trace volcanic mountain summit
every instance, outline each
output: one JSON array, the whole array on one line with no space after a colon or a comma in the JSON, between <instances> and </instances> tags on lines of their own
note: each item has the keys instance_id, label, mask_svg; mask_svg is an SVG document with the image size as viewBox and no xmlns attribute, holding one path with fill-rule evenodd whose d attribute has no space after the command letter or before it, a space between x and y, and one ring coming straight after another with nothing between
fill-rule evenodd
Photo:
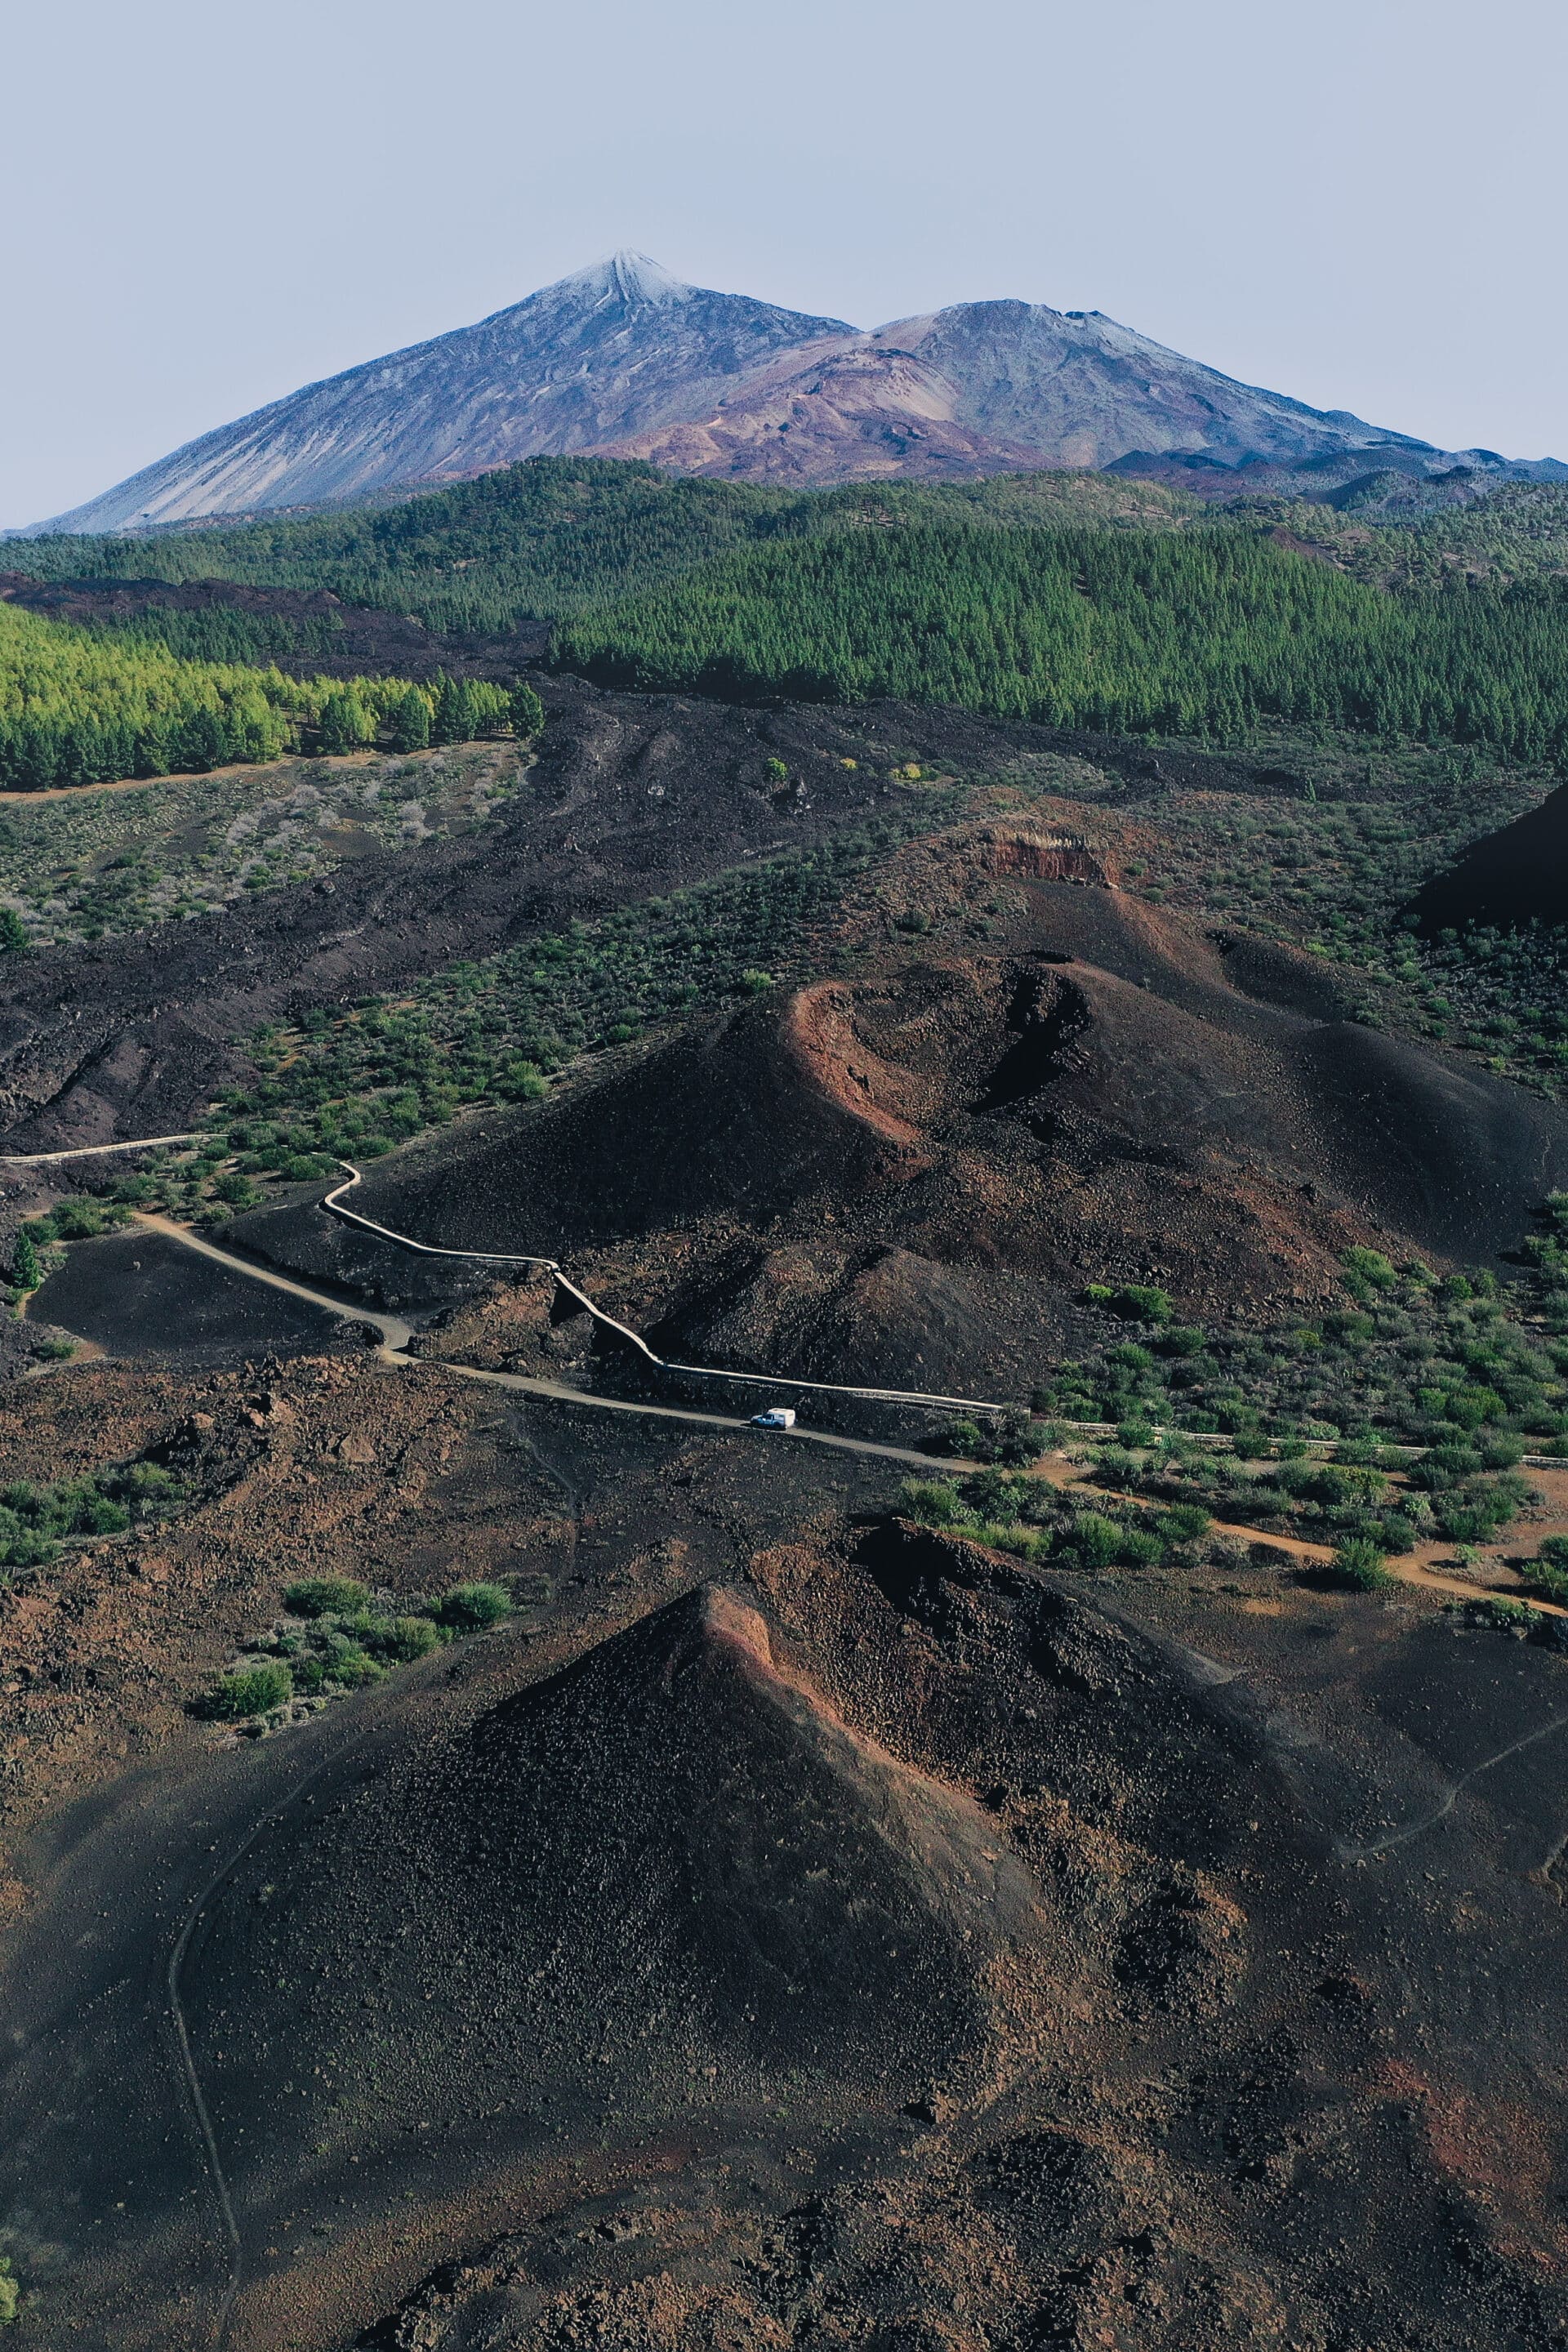
<instances>
[{"instance_id":1,"label":"volcanic mountain summit","mask_svg":"<svg viewBox=\"0 0 1568 2352\"><path fill-rule=\"evenodd\" d=\"M588 452L649 458L678 472L803 485L866 478L952 478L1042 467L1196 467L1228 479L1242 466L1358 474L1378 467L1425 475L1456 462L1426 443L1237 382L1104 317L1012 299L965 303L864 332L839 320L687 285L638 252L622 251L478 322L318 382L195 441L37 530L79 532L137 530L206 518L339 505L466 479L530 457ZM1521 470L1486 452L1464 452L1464 462L1489 472Z\"/></svg>"}]
</instances>

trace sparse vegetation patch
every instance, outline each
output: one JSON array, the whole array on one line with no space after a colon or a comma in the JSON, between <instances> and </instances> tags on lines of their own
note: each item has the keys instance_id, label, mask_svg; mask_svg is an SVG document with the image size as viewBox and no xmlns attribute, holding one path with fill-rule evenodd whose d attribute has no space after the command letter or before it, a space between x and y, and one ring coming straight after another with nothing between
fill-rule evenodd
<instances>
[{"instance_id":1,"label":"sparse vegetation patch","mask_svg":"<svg viewBox=\"0 0 1568 2352\"><path fill-rule=\"evenodd\" d=\"M205 1720L239 1725L253 1733L279 1727L355 1690L374 1685L397 1668L428 1655L438 1646L489 1629L511 1613L515 1603L508 1588L490 1582L462 1582L426 1601L415 1600L397 1606L356 1579L320 1577L297 1580L285 1588L282 1613L267 1632L250 1640L235 1665L192 1703L192 1712Z\"/></svg>"},{"instance_id":2,"label":"sparse vegetation patch","mask_svg":"<svg viewBox=\"0 0 1568 2352\"><path fill-rule=\"evenodd\" d=\"M362 850L406 848L485 821L519 782L521 763L515 744L452 747L427 756L377 755L347 764L317 758L148 782L125 791L67 796L0 808L0 919L15 927L15 947L57 945L115 936L161 922L226 912L266 891L322 877Z\"/></svg>"}]
</instances>

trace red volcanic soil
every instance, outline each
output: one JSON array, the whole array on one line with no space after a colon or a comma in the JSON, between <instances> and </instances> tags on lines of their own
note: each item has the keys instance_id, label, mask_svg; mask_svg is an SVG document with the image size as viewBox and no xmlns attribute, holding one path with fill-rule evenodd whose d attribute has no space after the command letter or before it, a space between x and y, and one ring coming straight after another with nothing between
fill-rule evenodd
<instances>
[{"instance_id":1,"label":"red volcanic soil","mask_svg":"<svg viewBox=\"0 0 1568 2352\"><path fill-rule=\"evenodd\" d=\"M802 369L798 352L718 406L706 419L667 425L606 446L604 455L645 458L684 474L797 485L887 478L931 481L1037 469L1047 462L1037 450L985 436L955 421L953 387L939 372L906 351L829 348Z\"/></svg>"}]
</instances>

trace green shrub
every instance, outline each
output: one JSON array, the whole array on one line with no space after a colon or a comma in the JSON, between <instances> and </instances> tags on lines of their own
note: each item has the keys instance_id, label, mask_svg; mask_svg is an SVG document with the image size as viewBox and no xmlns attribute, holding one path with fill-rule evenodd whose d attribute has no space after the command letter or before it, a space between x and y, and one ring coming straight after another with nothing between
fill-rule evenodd
<instances>
[{"instance_id":1,"label":"green shrub","mask_svg":"<svg viewBox=\"0 0 1568 2352\"><path fill-rule=\"evenodd\" d=\"M1466 1447L1439 1444L1432 1448L1426 1456L1412 1465L1408 1473L1409 1481L1413 1486L1429 1492L1437 1492L1479 1473L1483 1465L1479 1451Z\"/></svg>"},{"instance_id":2,"label":"green shrub","mask_svg":"<svg viewBox=\"0 0 1568 2352\"><path fill-rule=\"evenodd\" d=\"M1072 1545L1083 1568L1092 1573L1100 1572L1113 1564L1121 1553L1126 1532L1118 1523L1094 1513L1083 1513L1077 1517L1069 1528Z\"/></svg>"},{"instance_id":3,"label":"green shrub","mask_svg":"<svg viewBox=\"0 0 1568 2352\"><path fill-rule=\"evenodd\" d=\"M441 1598L437 1613L439 1623L456 1634L485 1630L512 1611L511 1597L502 1586L487 1582L457 1584Z\"/></svg>"},{"instance_id":4,"label":"green shrub","mask_svg":"<svg viewBox=\"0 0 1568 2352\"><path fill-rule=\"evenodd\" d=\"M1473 1545L1484 1542L1495 1532L1498 1521L1489 1510L1464 1503L1441 1505L1435 1515L1437 1529L1444 1538L1454 1543Z\"/></svg>"},{"instance_id":5,"label":"green shrub","mask_svg":"<svg viewBox=\"0 0 1568 2352\"><path fill-rule=\"evenodd\" d=\"M1540 1597L1559 1605L1568 1605L1568 1566L1558 1565L1542 1556L1526 1566L1525 1574L1529 1589Z\"/></svg>"},{"instance_id":6,"label":"green shrub","mask_svg":"<svg viewBox=\"0 0 1568 2352\"><path fill-rule=\"evenodd\" d=\"M95 1237L103 1232L108 1224L123 1223L127 1213L90 1199L68 1199L58 1203L49 1215L57 1238L68 1241Z\"/></svg>"},{"instance_id":7,"label":"green shrub","mask_svg":"<svg viewBox=\"0 0 1568 2352\"><path fill-rule=\"evenodd\" d=\"M1135 1486L1140 1477L1142 1465L1135 1455L1120 1447L1107 1447L1097 1449L1094 1458L1097 1475L1109 1484L1119 1487Z\"/></svg>"},{"instance_id":8,"label":"green shrub","mask_svg":"<svg viewBox=\"0 0 1568 2352\"><path fill-rule=\"evenodd\" d=\"M386 1670L382 1664L363 1649L350 1643L322 1660L325 1679L349 1689L363 1687L383 1679Z\"/></svg>"},{"instance_id":9,"label":"green shrub","mask_svg":"<svg viewBox=\"0 0 1568 2352\"><path fill-rule=\"evenodd\" d=\"M1398 1281L1397 1269L1385 1255L1370 1248L1357 1246L1345 1251L1342 1262L1348 1274L1361 1283L1378 1290L1391 1290Z\"/></svg>"},{"instance_id":10,"label":"green shrub","mask_svg":"<svg viewBox=\"0 0 1568 2352\"><path fill-rule=\"evenodd\" d=\"M1001 1465L991 1465L965 1481L963 1492L965 1506L986 1522L1006 1521L1021 1517L1026 1504L1032 1496L1031 1483L1016 1477Z\"/></svg>"},{"instance_id":11,"label":"green shrub","mask_svg":"<svg viewBox=\"0 0 1568 2352\"><path fill-rule=\"evenodd\" d=\"M289 1666L281 1661L269 1660L223 1676L197 1706L197 1711L212 1720L235 1721L250 1719L270 1712L286 1704L293 1694L294 1683Z\"/></svg>"},{"instance_id":12,"label":"green shrub","mask_svg":"<svg viewBox=\"0 0 1568 2352\"><path fill-rule=\"evenodd\" d=\"M1086 1295L1092 1303L1102 1305L1125 1319L1156 1327L1169 1326L1174 1312L1173 1301L1163 1289L1151 1286L1122 1284L1112 1286L1089 1285Z\"/></svg>"},{"instance_id":13,"label":"green shrub","mask_svg":"<svg viewBox=\"0 0 1568 2352\"><path fill-rule=\"evenodd\" d=\"M1501 1633L1517 1639L1530 1638L1544 1628L1541 1614L1522 1602L1497 1596L1479 1597L1447 1603L1448 1609L1466 1622L1481 1629Z\"/></svg>"},{"instance_id":14,"label":"green shrub","mask_svg":"<svg viewBox=\"0 0 1568 2352\"><path fill-rule=\"evenodd\" d=\"M9 2326L20 2318L21 2302L19 2284L14 2273L14 2267L11 2258L0 2255L0 2325Z\"/></svg>"},{"instance_id":15,"label":"green shrub","mask_svg":"<svg viewBox=\"0 0 1568 2352\"><path fill-rule=\"evenodd\" d=\"M384 1628L379 1642L385 1654L399 1663L409 1663L427 1654L437 1646L439 1636L437 1626L425 1616L400 1616Z\"/></svg>"},{"instance_id":16,"label":"green shrub","mask_svg":"<svg viewBox=\"0 0 1568 2352\"><path fill-rule=\"evenodd\" d=\"M1161 1332L1158 1342L1160 1352L1163 1355L1179 1359L1190 1357L1202 1352L1205 1343L1205 1335L1199 1328L1173 1325L1166 1326Z\"/></svg>"},{"instance_id":17,"label":"green shrub","mask_svg":"<svg viewBox=\"0 0 1568 2352\"><path fill-rule=\"evenodd\" d=\"M1116 1557L1120 1564L1134 1569L1158 1567L1164 1558L1165 1547L1160 1536L1151 1528L1140 1527L1128 1529L1122 1535Z\"/></svg>"},{"instance_id":18,"label":"green shrub","mask_svg":"<svg viewBox=\"0 0 1568 2352\"><path fill-rule=\"evenodd\" d=\"M120 1532L129 1528L132 1515L126 1506L107 1496L100 1496L86 1500L76 1514L75 1532L103 1534Z\"/></svg>"},{"instance_id":19,"label":"green shrub","mask_svg":"<svg viewBox=\"0 0 1568 2352\"><path fill-rule=\"evenodd\" d=\"M496 1077L493 1089L502 1099L513 1101L539 1100L549 1093L547 1082L535 1063L519 1057L508 1061Z\"/></svg>"},{"instance_id":20,"label":"green shrub","mask_svg":"<svg viewBox=\"0 0 1568 2352\"><path fill-rule=\"evenodd\" d=\"M289 1614L309 1619L329 1615L353 1614L363 1611L370 1601L369 1588L353 1579L326 1577L295 1580L284 1589L283 1606Z\"/></svg>"},{"instance_id":21,"label":"green shrub","mask_svg":"<svg viewBox=\"0 0 1568 2352\"><path fill-rule=\"evenodd\" d=\"M900 1490L900 1504L902 1514L924 1525L942 1527L957 1524L969 1515L956 1487L947 1481L910 1479L904 1482Z\"/></svg>"},{"instance_id":22,"label":"green shrub","mask_svg":"<svg viewBox=\"0 0 1568 2352\"><path fill-rule=\"evenodd\" d=\"M1340 1545L1334 1555L1331 1571L1334 1580L1347 1589L1371 1592L1388 1589L1396 1581L1384 1564L1383 1554L1375 1543L1364 1538L1352 1538Z\"/></svg>"},{"instance_id":23,"label":"green shrub","mask_svg":"<svg viewBox=\"0 0 1568 2352\"><path fill-rule=\"evenodd\" d=\"M990 1452L994 1460L1006 1466L1024 1468L1034 1463L1044 1450L1049 1435L1048 1431L1018 1408L1009 1407L996 1418L990 1441Z\"/></svg>"},{"instance_id":24,"label":"green shrub","mask_svg":"<svg viewBox=\"0 0 1568 2352\"><path fill-rule=\"evenodd\" d=\"M1161 1524L1167 1538L1171 1541L1185 1543L1196 1541L1206 1534L1212 1523L1210 1514L1197 1504L1179 1503L1171 1507L1163 1515Z\"/></svg>"}]
</instances>

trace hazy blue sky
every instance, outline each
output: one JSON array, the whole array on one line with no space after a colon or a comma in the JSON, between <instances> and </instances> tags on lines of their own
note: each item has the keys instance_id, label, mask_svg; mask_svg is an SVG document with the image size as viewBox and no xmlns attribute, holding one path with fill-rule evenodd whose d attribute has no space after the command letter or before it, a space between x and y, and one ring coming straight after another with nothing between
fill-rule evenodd
<instances>
[{"instance_id":1,"label":"hazy blue sky","mask_svg":"<svg viewBox=\"0 0 1568 2352\"><path fill-rule=\"evenodd\" d=\"M1568 457L1562 115L1568 18L1561 0L796 0L788 7L725 0L0 0L0 121L7 163L0 388L0 522L26 523L86 498L180 443L315 378L486 314L623 244L644 249L689 279L870 325L959 299L1009 296L1098 310L1239 377L1453 446Z\"/></svg>"}]
</instances>

